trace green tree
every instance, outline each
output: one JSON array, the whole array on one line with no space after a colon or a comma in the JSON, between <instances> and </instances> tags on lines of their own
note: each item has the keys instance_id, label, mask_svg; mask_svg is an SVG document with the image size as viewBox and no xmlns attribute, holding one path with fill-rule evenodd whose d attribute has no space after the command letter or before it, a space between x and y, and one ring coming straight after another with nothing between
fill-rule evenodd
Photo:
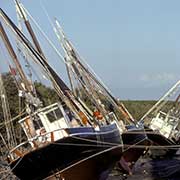
<instances>
[{"instance_id":1,"label":"green tree","mask_svg":"<svg viewBox=\"0 0 180 180\"><path fill-rule=\"evenodd\" d=\"M59 101L59 97L58 96L54 90L54 89L51 88L46 86L39 82L36 82L34 83L36 91L38 98L42 101L44 106L47 106L48 105L56 102Z\"/></svg>"}]
</instances>

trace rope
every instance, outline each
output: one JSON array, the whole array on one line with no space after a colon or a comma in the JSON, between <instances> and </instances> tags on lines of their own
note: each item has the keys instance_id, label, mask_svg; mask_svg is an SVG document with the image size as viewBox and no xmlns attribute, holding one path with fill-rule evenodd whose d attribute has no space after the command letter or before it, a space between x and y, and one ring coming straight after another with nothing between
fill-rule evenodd
<instances>
[{"instance_id":1,"label":"rope","mask_svg":"<svg viewBox=\"0 0 180 180\"><path fill-rule=\"evenodd\" d=\"M78 146L83 147L81 146L88 147L100 147L98 148L107 147L113 147L109 145L104 144L106 145L96 145L84 144L70 143L50 143L53 144L57 145L61 145L65 146L63 145L68 146ZM123 146L123 145L122 144L122 146Z\"/></svg>"},{"instance_id":2,"label":"rope","mask_svg":"<svg viewBox=\"0 0 180 180\"><path fill-rule=\"evenodd\" d=\"M75 166L84 162L92 158L107 152L115 149L120 147L122 146L114 146L116 147L112 147L108 149L102 151L94 154L77 162L69 166L58 172L60 174ZM51 176L48 176L50 177L43 179L46 180L49 178L54 176L55 174Z\"/></svg>"},{"instance_id":3,"label":"rope","mask_svg":"<svg viewBox=\"0 0 180 180\"><path fill-rule=\"evenodd\" d=\"M21 157L13 168L8 171L11 172L7 174L8 175L1 179L2 180L6 180L8 177L9 176L12 174L9 174L14 172L12 171L16 168L23 158L24 157Z\"/></svg>"},{"instance_id":4,"label":"rope","mask_svg":"<svg viewBox=\"0 0 180 180\"><path fill-rule=\"evenodd\" d=\"M42 29L31 15L26 8L22 5L23 8L33 22L39 30L41 33L45 38L50 45L55 51L57 54L61 59L64 63L66 63L63 56L57 49L53 43L44 32Z\"/></svg>"},{"instance_id":5,"label":"rope","mask_svg":"<svg viewBox=\"0 0 180 180\"><path fill-rule=\"evenodd\" d=\"M76 136L72 136L72 138L80 140L83 140L89 142L97 143L101 143L104 144L102 143L113 146L119 145L119 143L113 143L102 141L93 140L85 138L78 137Z\"/></svg>"},{"instance_id":6,"label":"rope","mask_svg":"<svg viewBox=\"0 0 180 180\"><path fill-rule=\"evenodd\" d=\"M142 142L147 138L145 138L141 140L134 144L129 146L130 145L125 145L124 143L124 149L126 147L128 148L123 151L125 152L129 150L129 149L134 147L137 146L137 144L141 143ZM146 147L148 146L144 146L144 148ZM138 145L138 146L139 146L140 145Z\"/></svg>"},{"instance_id":7,"label":"rope","mask_svg":"<svg viewBox=\"0 0 180 180\"><path fill-rule=\"evenodd\" d=\"M151 109L149 109L149 111L145 113L143 117L141 118L140 122L143 122L151 112L152 114L152 111L155 111L155 107L156 109L157 107L156 112L159 111L162 106L165 106L163 105L167 102L166 98L168 98L174 93L177 91L180 85L180 80L178 81L177 81L173 87L169 90L168 91L165 95L162 96L156 104L151 107ZM163 104L160 104L161 103Z\"/></svg>"},{"instance_id":8,"label":"rope","mask_svg":"<svg viewBox=\"0 0 180 180\"><path fill-rule=\"evenodd\" d=\"M8 120L5 124L5 122L1 123L0 124L0 129L4 127L1 127L1 126L5 125L14 121L23 115L27 113L26 112L22 112L26 109L24 108L20 114L13 118L9 121Z\"/></svg>"}]
</instances>

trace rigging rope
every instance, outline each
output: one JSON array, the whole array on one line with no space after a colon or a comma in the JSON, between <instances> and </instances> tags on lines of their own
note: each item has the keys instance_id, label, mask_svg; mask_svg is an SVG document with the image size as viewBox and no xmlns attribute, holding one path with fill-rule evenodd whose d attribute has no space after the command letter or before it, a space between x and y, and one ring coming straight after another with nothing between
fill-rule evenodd
<instances>
[{"instance_id":1,"label":"rigging rope","mask_svg":"<svg viewBox=\"0 0 180 180\"><path fill-rule=\"evenodd\" d=\"M18 166L18 164L22 161L23 157L21 157L12 169L10 169L8 174L3 178L0 180L7 180L7 179L11 174L12 172L13 174L13 170Z\"/></svg>"},{"instance_id":2,"label":"rigging rope","mask_svg":"<svg viewBox=\"0 0 180 180\"><path fill-rule=\"evenodd\" d=\"M107 152L113 150L120 147L116 146L114 147L112 147L102 151L94 154L90 156L88 156L88 157L81 160L71 165L70 165L62 170L61 170L58 172L59 174L64 172L73 167L90 159L97 156ZM49 178L44 178L44 180L48 180L47 179L54 176L55 174L54 175L47 177Z\"/></svg>"},{"instance_id":3,"label":"rigging rope","mask_svg":"<svg viewBox=\"0 0 180 180\"><path fill-rule=\"evenodd\" d=\"M48 37L39 25L31 15L26 8L22 5L23 8L33 22L39 30L41 33L45 38L50 45L55 51L60 58L64 63L66 63L63 56L57 49L53 43Z\"/></svg>"}]
</instances>

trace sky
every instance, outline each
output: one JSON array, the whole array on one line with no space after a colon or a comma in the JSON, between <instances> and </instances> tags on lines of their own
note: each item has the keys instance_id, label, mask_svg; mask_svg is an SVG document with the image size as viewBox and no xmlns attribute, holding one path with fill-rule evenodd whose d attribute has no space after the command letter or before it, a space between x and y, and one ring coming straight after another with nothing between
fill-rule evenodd
<instances>
[{"instance_id":1,"label":"sky","mask_svg":"<svg viewBox=\"0 0 180 180\"><path fill-rule=\"evenodd\" d=\"M54 41L56 40L51 27L43 10L42 5L46 7L49 15L52 19L55 17L59 20L66 34L84 59L92 68L115 97L128 100L148 100L159 99L180 77L180 0L175 0L171 1L167 0L104 0L40 0L23 0L21 1L38 23L45 31L50 38ZM0 6L16 23L16 15L13 0L0 0ZM57 71L62 71L63 66L59 66L54 63Z\"/></svg>"}]
</instances>

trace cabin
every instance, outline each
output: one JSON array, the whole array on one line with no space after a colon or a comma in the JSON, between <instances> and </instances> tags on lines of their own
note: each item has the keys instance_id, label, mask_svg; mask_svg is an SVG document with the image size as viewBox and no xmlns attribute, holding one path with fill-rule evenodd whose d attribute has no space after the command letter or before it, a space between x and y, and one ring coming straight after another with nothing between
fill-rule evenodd
<instances>
[{"instance_id":1,"label":"cabin","mask_svg":"<svg viewBox=\"0 0 180 180\"><path fill-rule=\"evenodd\" d=\"M65 129L70 127L71 126L69 117L67 115L64 109L60 103L55 103L40 109L38 111L31 115L27 116L19 121L19 122L23 129L28 139L28 140L37 139L38 139L39 143L47 141L48 142L55 141L64 137L68 135Z\"/></svg>"},{"instance_id":2,"label":"cabin","mask_svg":"<svg viewBox=\"0 0 180 180\"><path fill-rule=\"evenodd\" d=\"M172 140L178 141L180 137L180 119L169 114L161 111L155 116L157 117L154 117L150 123L150 128L155 131L157 131L161 134L167 138L171 139Z\"/></svg>"}]
</instances>

